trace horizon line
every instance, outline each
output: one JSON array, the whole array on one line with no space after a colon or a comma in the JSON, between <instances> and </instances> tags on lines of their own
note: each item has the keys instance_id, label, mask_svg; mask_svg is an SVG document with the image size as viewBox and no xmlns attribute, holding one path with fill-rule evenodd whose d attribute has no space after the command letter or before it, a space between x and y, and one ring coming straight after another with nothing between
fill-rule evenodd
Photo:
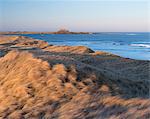
<instances>
[{"instance_id":1,"label":"horizon line","mask_svg":"<svg viewBox=\"0 0 150 119\"><path fill-rule=\"evenodd\" d=\"M68 31L71 32L85 32L94 33L107 32L150 32L150 31ZM40 32L44 33L51 32L52 33L53 32L57 32L59 30L55 31L0 31L1 33L4 32Z\"/></svg>"}]
</instances>

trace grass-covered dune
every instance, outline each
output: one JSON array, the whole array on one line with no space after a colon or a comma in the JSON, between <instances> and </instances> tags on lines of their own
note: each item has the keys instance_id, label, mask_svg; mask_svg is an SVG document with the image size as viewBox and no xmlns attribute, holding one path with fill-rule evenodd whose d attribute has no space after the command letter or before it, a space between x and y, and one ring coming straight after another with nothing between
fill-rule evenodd
<instances>
[{"instance_id":1,"label":"grass-covered dune","mask_svg":"<svg viewBox=\"0 0 150 119\"><path fill-rule=\"evenodd\" d=\"M84 46L57 46L49 45L47 42L26 37L20 36L0 36L0 118L5 119L31 119L85 119L148 119L150 116L149 83L149 61L135 60L120 57L109 53L101 52L96 52Z\"/></svg>"}]
</instances>

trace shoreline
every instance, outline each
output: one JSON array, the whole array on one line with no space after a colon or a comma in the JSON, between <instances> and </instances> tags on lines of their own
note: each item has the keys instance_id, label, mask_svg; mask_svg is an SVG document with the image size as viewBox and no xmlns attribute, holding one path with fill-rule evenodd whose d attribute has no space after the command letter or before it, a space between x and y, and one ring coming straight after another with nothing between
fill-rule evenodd
<instances>
[{"instance_id":1,"label":"shoreline","mask_svg":"<svg viewBox=\"0 0 150 119\"><path fill-rule=\"evenodd\" d=\"M150 61L150 59L137 58L137 59L136 58L132 58L127 56L121 56L121 53L120 55L116 53L109 52L101 50L94 50L86 46L82 45L80 46L86 47L94 51L95 52L103 52L108 54L112 54L112 55L121 57L126 59L138 60L139 60L143 61L141 60L146 61ZM27 34L9 34L3 35L5 34L0 34L0 36L17 36L15 37L20 36L28 38L35 40L40 40L41 42L41 40L48 43L49 45L58 46L62 46L73 47L71 46L77 47L81 45L56 45L50 44L45 40L43 39L45 38L41 39L35 39L29 36L22 36L25 35L29 35ZM38 34L38 33L37 32L37 34ZM39 35L40 35L40 34L39 33ZM42 35L42 34L41 33L41 35ZM66 34L65 33L65 35L66 35Z\"/></svg>"},{"instance_id":2,"label":"shoreline","mask_svg":"<svg viewBox=\"0 0 150 119\"><path fill-rule=\"evenodd\" d=\"M108 68L110 63L110 66L112 61L112 65L114 59L119 61L120 63L118 64L122 65L124 61L127 62L135 62L135 67L137 66L136 63L137 62L141 63L141 66L144 61L147 65L147 67L150 62L149 60L139 60L128 58L122 57L118 55L113 54L108 52L100 51L95 51L85 46L66 46L68 45L63 46L48 44L49 43L43 40L34 39L30 37L22 36L16 36L1 35L0 38L0 44L1 56L3 56L9 52L12 51L25 51L30 52L34 54L34 53L38 55L38 52L48 53L56 55L58 54L58 56L61 55L65 57L69 57L76 56L76 55L80 57L85 57L94 58L94 61L98 56L98 59L102 60L102 63L104 59L106 63L108 62ZM124 78L126 77L125 75ZM128 67L127 65L126 67ZM137 70L139 70L138 68ZM141 68L140 70L142 70ZM108 61L107 60L108 58ZM100 62L101 64L101 61Z\"/></svg>"},{"instance_id":3,"label":"shoreline","mask_svg":"<svg viewBox=\"0 0 150 119\"><path fill-rule=\"evenodd\" d=\"M93 53L99 54L100 53L107 54L105 55L110 55L118 57L122 57L122 58L134 60L138 60L139 59L134 59L126 57L119 56L119 55L108 52L97 50L90 49L89 47L77 45L76 46L62 45L57 45L49 44L47 41L39 39L35 39L31 37L25 36L21 36L22 34L18 36L17 34L10 34L2 35L4 34L1 35L0 33L0 38L1 36L4 37L2 36L6 37L4 36L13 37L20 37L24 38L22 37L29 39L41 41L45 42L47 46L46 47L50 46L63 47L78 47L76 48L80 47L84 47L84 48L89 50ZM25 47L28 48L26 46L22 46L25 48ZM150 61L148 60L142 60L145 61ZM30 46L31 48L32 50L32 45ZM2 44L0 43L0 45L4 45ZM10 47L13 48L13 47L14 46ZM89 53L91 52L86 52Z\"/></svg>"},{"instance_id":4,"label":"shoreline","mask_svg":"<svg viewBox=\"0 0 150 119\"><path fill-rule=\"evenodd\" d=\"M113 54L109 52L101 51L95 51L85 46L77 46L57 45L50 44L44 40L34 39L30 37L13 35L14 36L2 35L2 37L0 35L0 48L1 52L5 51L4 52L3 54L9 53L8 52L13 50L33 52L37 52L39 51L45 53L43 52L48 52L56 55L56 54L60 55L64 55L68 57L75 55L80 56L80 55L86 57L86 56L93 57L100 57L100 60L102 56L102 60L106 58L106 62L107 62L107 58L111 60L112 59L118 59L122 65L122 61L137 62L145 62L149 63L150 61L148 60L139 60L130 58L126 58L118 55ZM2 38L3 36L4 38L3 40Z\"/></svg>"}]
</instances>

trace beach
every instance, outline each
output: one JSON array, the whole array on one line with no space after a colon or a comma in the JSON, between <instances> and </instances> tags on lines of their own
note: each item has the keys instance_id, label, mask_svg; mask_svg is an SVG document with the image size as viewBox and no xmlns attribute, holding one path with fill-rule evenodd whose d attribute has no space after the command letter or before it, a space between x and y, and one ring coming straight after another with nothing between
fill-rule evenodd
<instances>
[{"instance_id":1,"label":"beach","mask_svg":"<svg viewBox=\"0 0 150 119\"><path fill-rule=\"evenodd\" d=\"M39 40L25 36L19 36L15 35L11 36L1 35L0 38L0 100L0 117L14 119L28 118L65 119L81 119L85 118L104 119L111 119L113 118L118 119L122 118L135 119L148 119L150 115L149 109L150 111L149 87L150 83L149 78L149 65L150 61L146 60L137 60L123 57L107 52L94 50L85 46L81 46L53 45L43 40Z\"/></svg>"}]
</instances>

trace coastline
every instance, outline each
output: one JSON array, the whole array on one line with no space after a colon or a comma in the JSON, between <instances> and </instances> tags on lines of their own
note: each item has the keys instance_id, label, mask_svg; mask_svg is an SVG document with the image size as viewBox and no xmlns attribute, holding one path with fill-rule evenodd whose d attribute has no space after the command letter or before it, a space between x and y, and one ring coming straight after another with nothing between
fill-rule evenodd
<instances>
[{"instance_id":1,"label":"coastline","mask_svg":"<svg viewBox=\"0 0 150 119\"><path fill-rule=\"evenodd\" d=\"M2 100L0 104L4 108L0 108L0 117L5 118L7 117L12 118L16 117L21 118L37 118L41 117L50 118L83 118L81 117L90 118L100 118L119 118L120 116L126 118L135 118L140 117L144 119L148 119L150 103L149 96L149 65L150 61L136 60L126 58L100 51L96 52L91 49L84 46L59 46L51 45L44 41L22 36L4 36L0 36L0 49L1 53L0 58L0 86L3 88L0 88L0 100Z\"/></svg>"},{"instance_id":2,"label":"coastline","mask_svg":"<svg viewBox=\"0 0 150 119\"><path fill-rule=\"evenodd\" d=\"M36 31L36 34L6 34L6 36L22 36L29 37L34 39L43 40L49 43L49 44L61 46L77 46L79 45L87 47L96 52L98 51L102 52L106 52L111 54L125 58L133 59L138 60L143 60L150 61L149 52L149 44L144 44L149 42L147 41L138 41L138 38L134 43L133 40L138 36L141 34L137 34L130 37L130 36L128 37L128 34L124 32L123 32L121 37L115 34L120 34L120 32L115 33L111 33L112 34L114 34L111 36L107 35L109 33L105 33L102 35L92 35L82 34L84 35L79 34L78 35L70 34L38 34ZM126 37L127 35L127 38L120 40L116 41L115 39L121 39L122 36ZM82 40L84 41L80 42L78 40L76 40L81 38L84 38ZM113 37L112 40L108 39L107 37ZM97 40L99 39L105 39L103 40ZM91 40L86 40L86 39L90 39ZM114 37L113 35L115 35L116 36ZM103 36L104 34L105 34L105 36ZM81 37L79 36L81 35ZM128 40L129 38L129 42ZM106 37L106 40L105 38Z\"/></svg>"},{"instance_id":3,"label":"coastline","mask_svg":"<svg viewBox=\"0 0 150 119\"><path fill-rule=\"evenodd\" d=\"M95 55L100 55L102 54L114 56L123 58L127 59L136 60L138 59L134 59L120 56L119 55L108 52L102 51L98 51L100 50L95 51L85 46L73 46L63 45L59 45L47 44L49 43L43 40L37 39L36 39L26 36L17 36L18 32L17 34L0 34L0 41L1 39L0 43L1 47L3 44L4 46L6 41L6 46L7 44L7 40L5 41L5 39L9 39L8 40L8 42L12 40L13 43L16 39L27 39L27 41L24 41L27 42L28 42L28 39L30 43L30 41L32 42L36 41L38 42L37 44L41 43L39 42L43 43L43 46L42 47L37 45L38 46L34 46L34 42L33 44L26 44L25 45L23 40L22 44L23 43L22 45L19 45L16 43L17 45L15 45L12 43L12 46L10 43L10 49L12 48L13 51L13 47L15 50L16 48L17 50L17 46L19 46L18 48L18 49L27 49L30 47L31 49L34 48L32 49L37 48L41 48L45 50L45 51L64 52L68 52L77 54L86 53L93 53ZM74 52L75 51L69 51L68 48L71 49L79 49L79 52L78 50ZM80 52L80 47L82 51L83 49L83 51ZM145 61L150 61L148 60L142 60ZM4 39L1 38L4 37ZM56 51L58 49L60 50ZM40 33L35 33L38 34ZM52 45L52 49L51 47ZM56 48L56 50L54 49Z\"/></svg>"},{"instance_id":4,"label":"coastline","mask_svg":"<svg viewBox=\"0 0 150 119\"><path fill-rule=\"evenodd\" d=\"M98 63L102 64L104 60L105 61L108 67L108 70L110 70L113 72L115 72L112 67L112 69L109 67L113 64L115 66L114 64L117 63L117 65L121 65L119 66L120 68L123 63L123 68L127 68L128 69L128 66L126 66L125 67L124 62L127 62L127 64L131 62L133 62L133 67L132 65L131 69L133 68L137 70L142 70L143 66L142 65L145 64L146 64L144 69L148 68L148 65L150 62L149 60L138 60L129 58L125 58L118 55L113 54L108 52L100 51L95 51L85 46L66 46L68 45L63 46L48 44L49 43L43 40L39 40L24 36L13 36L3 35L1 36L0 37L0 48L2 56L13 50L20 51L25 51L30 52L34 54L38 55L38 52L49 53L56 55L61 55L65 57L73 58L79 57L83 58L83 62L84 60L84 58L88 60L89 57L89 60L97 58L99 61L94 63ZM135 68L136 67L141 67L137 65L136 64L141 64L142 67L141 69ZM136 77L138 81L138 79L143 78L141 77ZM104 64L103 68L106 69L105 68L107 69ZM148 69L147 71L147 79L148 77ZM122 77L126 78L126 74ZM116 61L114 62L113 60L115 59ZM107 58L108 60L108 65L107 62ZM80 59L81 61L82 63L82 59ZM140 73L141 75L143 74L141 73ZM100 61L102 60L102 62ZM122 73L124 73L123 71ZM135 73L134 75L136 75ZM135 66L134 64L135 63Z\"/></svg>"}]
</instances>

